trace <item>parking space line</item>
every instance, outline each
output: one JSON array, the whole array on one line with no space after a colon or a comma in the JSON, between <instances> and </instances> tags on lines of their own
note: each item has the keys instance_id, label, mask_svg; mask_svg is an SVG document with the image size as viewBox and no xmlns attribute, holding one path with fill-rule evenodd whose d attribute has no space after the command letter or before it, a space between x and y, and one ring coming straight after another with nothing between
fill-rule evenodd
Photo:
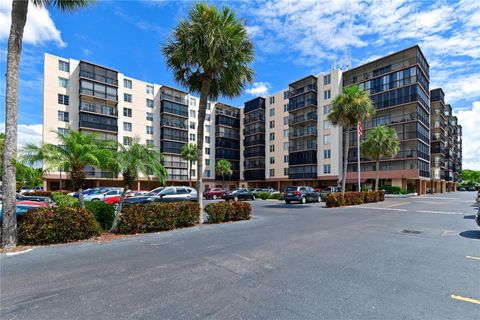
<instances>
[{"instance_id":1,"label":"parking space line","mask_svg":"<svg viewBox=\"0 0 480 320\"><path fill-rule=\"evenodd\" d=\"M480 257L470 256L466 256L467 260L468 259L480 260Z\"/></svg>"},{"instance_id":2,"label":"parking space line","mask_svg":"<svg viewBox=\"0 0 480 320\"><path fill-rule=\"evenodd\" d=\"M409 202L405 201L407 202L402 202L395 204L385 206L384 208L389 208L397 206L399 206L411 203L412 202Z\"/></svg>"},{"instance_id":3,"label":"parking space line","mask_svg":"<svg viewBox=\"0 0 480 320\"><path fill-rule=\"evenodd\" d=\"M478 304L480 305L480 300L476 299L468 298L469 297L464 297L452 294L451 297L453 299L471 303Z\"/></svg>"},{"instance_id":4,"label":"parking space line","mask_svg":"<svg viewBox=\"0 0 480 320\"><path fill-rule=\"evenodd\" d=\"M453 212L437 211L432 211L420 210L415 212L424 213L432 213L441 214L458 215L467 215L467 213L459 212Z\"/></svg>"},{"instance_id":5,"label":"parking space line","mask_svg":"<svg viewBox=\"0 0 480 320\"><path fill-rule=\"evenodd\" d=\"M368 209L385 210L394 211L400 211L404 212L408 210L407 209L395 208L376 207L372 207L358 206L351 206L353 207L346 207L349 208L356 209L354 208Z\"/></svg>"}]
</instances>

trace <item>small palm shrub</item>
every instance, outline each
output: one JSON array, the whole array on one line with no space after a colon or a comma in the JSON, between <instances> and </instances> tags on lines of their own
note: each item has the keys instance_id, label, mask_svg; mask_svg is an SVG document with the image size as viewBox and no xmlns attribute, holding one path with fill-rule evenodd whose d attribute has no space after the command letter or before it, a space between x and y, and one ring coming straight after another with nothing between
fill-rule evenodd
<instances>
[{"instance_id":1,"label":"small palm shrub","mask_svg":"<svg viewBox=\"0 0 480 320\"><path fill-rule=\"evenodd\" d=\"M208 215L208 223L216 223L234 221L245 220L249 220L251 217L251 207L250 203L244 202L237 202L223 201L225 202L210 203L204 208Z\"/></svg>"}]
</instances>

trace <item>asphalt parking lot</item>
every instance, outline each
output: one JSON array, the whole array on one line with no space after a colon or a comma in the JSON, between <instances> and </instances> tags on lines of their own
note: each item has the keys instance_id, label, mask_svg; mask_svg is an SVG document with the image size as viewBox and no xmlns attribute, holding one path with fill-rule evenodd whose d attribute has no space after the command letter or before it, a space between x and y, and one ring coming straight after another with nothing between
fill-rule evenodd
<instances>
[{"instance_id":1,"label":"asphalt parking lot","mask_svg":"<svg viewBox=\"0 0 480 320\"><path fill-rule=\"evenodd\" d=\"M253 201L254 220L218 225L210 225L119 240L107 243L81 243L40 248L20 255L1 257L1 319L477 319L480 314L480 230L473 219L476 208L473 191L418 197L388 199L384 202L345 208L326 209L323 203L285 205L282 201Z\"/></svg>"}]
</instances>

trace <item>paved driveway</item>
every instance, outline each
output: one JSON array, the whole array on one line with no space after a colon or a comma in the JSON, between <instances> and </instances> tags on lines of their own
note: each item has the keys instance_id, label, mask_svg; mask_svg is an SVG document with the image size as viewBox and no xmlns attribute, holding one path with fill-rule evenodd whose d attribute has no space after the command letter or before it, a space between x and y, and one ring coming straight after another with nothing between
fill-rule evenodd
<instances>
[{"instance_id":1,"label":"paved driveway","mask_svg":"<svg viewBox=\"0 0 480 320\"><path fill-rule=\"evenodd\" d=\"M390 319L479 319L480 305L469 299L480 299L480 252L480 230L474 222L474 193L459 192L434 196L394 199L379 203L347 208L327 209L321 204L289 205L279 202L257 200L253 202L255 219L249 221L218 225L205 225L200 227L148 235L101 244L85 243L39 248L21 255L1 257L1 319Z\"/></svg>"}]
</instances>

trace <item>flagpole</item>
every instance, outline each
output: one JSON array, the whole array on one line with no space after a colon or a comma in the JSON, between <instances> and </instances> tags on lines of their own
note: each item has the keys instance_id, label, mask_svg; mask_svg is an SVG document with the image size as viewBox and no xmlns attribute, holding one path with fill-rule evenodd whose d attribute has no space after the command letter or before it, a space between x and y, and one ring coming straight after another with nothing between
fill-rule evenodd
<instances>
[{"instance_id":1,"label":"flagpole","mask_svg":"<svg viewBox=\"0 0 480 320\"><path fill-rule=\"evenodd\" d=\"M361 125L360 121L357 125L357 165L358 165L357 169L358 173L357 172L358 177L358 181L357 188L359 192L361 191L361 187L360 183L361 179L361 175L360 158L360 143L361 129Z\"/></svg>"}]
</instances>

